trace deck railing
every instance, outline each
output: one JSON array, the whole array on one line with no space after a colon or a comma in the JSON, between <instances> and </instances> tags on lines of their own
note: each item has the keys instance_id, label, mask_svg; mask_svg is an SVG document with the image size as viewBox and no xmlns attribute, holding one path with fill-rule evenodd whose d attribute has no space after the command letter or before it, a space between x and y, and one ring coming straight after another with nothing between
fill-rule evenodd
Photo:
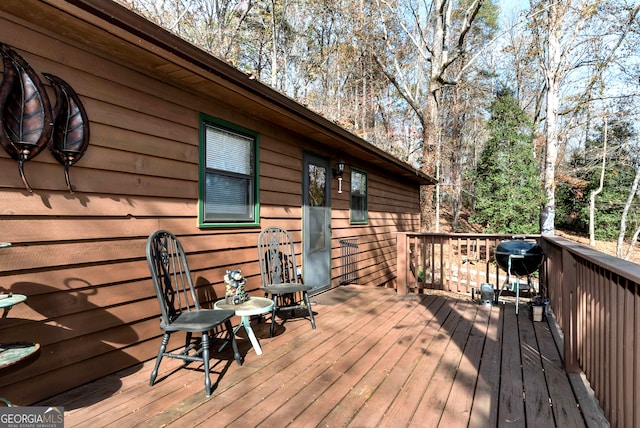
<instances>
[{"instance_id":1,"label":"deck railing","mask_svg":"<svg viewBox=\"0 0 640 428\"><path fill-rule=\"evenodd\" d=\"M550 299L552 312L563 334L565 370L569 373L584 373L606 417L613 427L640 427L640 318L640 266L559 237L530 236L537 239L545 252L545 260L539 272L536 290ZM507 276L496 266L494 252L498 242L511 237L506 235L398 233L398 260L397 289L399 294L418 292L425 288L431 288L470 293L472 289L478 290L481 283L492 283L498 291Z\"/></svg>"},{"instance_id":2,"label":"deck railing","mask_svg":"<svg viewBox=\"0 0 640 428\"><path fill-rule=\"evenodd\" d=\"M495 248L502 240L512 238L512 235L495 234L472 234L410 233L398 233L397 242L398 271L397 275L398 293L402 294L421 289L437 289L467 293L479 290L482 283L492 284L496 290L500 290L507 278L506 273L498 267L495 261ZM540 240L540 235L519 235L519 237Z\"/></svg>"}]
</instances>

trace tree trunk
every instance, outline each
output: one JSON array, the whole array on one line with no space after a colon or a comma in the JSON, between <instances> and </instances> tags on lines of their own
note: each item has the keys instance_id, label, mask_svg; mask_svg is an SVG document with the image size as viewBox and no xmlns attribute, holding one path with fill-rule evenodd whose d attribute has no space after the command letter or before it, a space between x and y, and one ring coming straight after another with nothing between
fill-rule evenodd
<instances>
[{"instance_id":1,"label":"tree trunk","mask_svg":"<svg viewBox=\"0 0 640 428\"><path fill-rule=\"evenodd\" d=\"M271 86L276 89L277 85L277 49L278 45L277 38L277 28L278 24L277 20L276 9L277 5L275 0L272 0L271 5L271 40Z\"/></svg>"},{"instance_id":2,"label":"tree trunk","mask_svg":"<svg viewBox=\"0 0 640 428\"><path fill-rule=\"evenodd\" d=\"M560 43L560 34L562 18L559 14L559 6L558 1L554 0L549 8L549 14L547 38L547 57L545 63L545 77L547 84L546 134L547 138L545 154L544 175L544 190L546 202L541 213L541 235L553 235L555 231L555 171L557 160L559 143L558 121L559 115L560 89L562 53Z\"/></svg>"},{"instance_id":3,"label":"tree trunk","mask_svg":"<svg viewBox=\"0 0 640 428\"><path fill-rule=\"evenodd\" d=\"M624 238L626 233L626 223L627 217L640 182L640 166L636 166L636 172L623 212L621 219L621 223L616 252L617 257L622 257L622 246L624 242ZM635 233L629 245L627 252L625 256L625 260L628 260L631 254L634 245L637 239L640 229L638 229Z\"/></svg>"},{"instance_id":4,"label":"tree trunk","mask_svg":"<svg viewBox=\"0 0 640 428\"><path fill-rule=\"evenodd\" d=\"M428 107L429 114L428 121L428 126L423 131L423 136L422 171L427 174L438 179L436 175L436 159L437 153L436 149L437 127L432 120L438 117L438 109L437 104L433 101L429 100ZM421 225L421 232L433 231L433 227L435 219L434 206L434 196L440 190L436 184L436 187L432 186L423 186L421 193L422 212Z\"/></svg>"},{"instance_id":5,"label":"tree trunk","mask_svg":"<svg viewBox=\"0 0 640 428\"><path fill-rule=\"evenodd\" d=\"M590 196L589 219L589 228L590 246L595 248L595 199L598 194L602 192L604 184L604 178L606 166L607 150L607 121L605 117L604 131L603 154L602 165L600 177L599 186L596 190L591 192Z\"/></svg>"}]
</instances>

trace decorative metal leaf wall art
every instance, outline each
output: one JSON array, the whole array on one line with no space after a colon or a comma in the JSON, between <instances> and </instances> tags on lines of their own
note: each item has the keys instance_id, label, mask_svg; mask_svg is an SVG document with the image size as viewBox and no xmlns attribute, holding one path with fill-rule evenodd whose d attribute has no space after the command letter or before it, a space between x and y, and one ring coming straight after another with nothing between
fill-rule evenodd
<instances>
[{"instance_id":1,"label":"decorative metal leaf wall art","mask_svg":"<svg viewBox=\"0 0 640 428\"><path fill-rule=\"evenodd\" d=\"M0 96L0 129L2 144L8 154L18 162L18 168L25 187L31 193L32 189L25 177L23 164L37 155L44 147L50 139L52 132L52 113L50 103L44 86L33 69L20 55L5 45L0 44L0 53L3 58L4 67L2 89ZM7 70L12 68L15 74L11 76L12 72ZM11 80L5 86L5 79Z\"/></svg>"},{"instance_id":2,"label":"decorative metal leaf wall art","mask_svg":"<svg viewBox=\"0 0 640 428\"><path fill-rule=\"evenodd\" d=\"M80 159L88 147L89 139L89 122L85 109L78 96L68 83L54 75L43 73L44 77L52 84L56 95L56 103L53 109L54 126L53 135L49 142L48 146L54 158L64 166L66 184L70 192L74 194L70 179L69 168Z\"/></svg>"},{"instance_id":3,"label":"decorative metal leaf wall art","mask_svg":"<svg viewBox=\"0 0 640 428\"><path fill-rule=\"evenodd\" d=\"M3 79L0 85L0 144L13 159L17 160L20 175L27 190L33 192L24 173L24 162L33 158L48 144L50 150L55 159L64 166L65 180L70 193L74 193L70 180L69 168L81 158L88 147L89 139L89 121L85 110L78 96L69 84L59 77L46 73L42 73L50 82L56 94L56 103L53 111L43 84L34 71L20 55L4 44L0 43L0 53L3 63Z\"/></svg>"}]
</instances>

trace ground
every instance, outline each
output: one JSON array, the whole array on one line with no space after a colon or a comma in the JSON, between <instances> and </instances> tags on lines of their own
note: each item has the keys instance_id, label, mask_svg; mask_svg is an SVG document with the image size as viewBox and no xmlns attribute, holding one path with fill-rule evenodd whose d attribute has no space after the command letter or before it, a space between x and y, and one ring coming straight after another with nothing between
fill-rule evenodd
<instances>
[{"instance_id":1,"label":"ground","mask_svg":"<svg viewBox=\"0 0 640 428\"><path fill-rule=\"evenodd\" d=\"M601 252L615 256L616 254L617 242L613 241L596 241L595 248ZM589 238L586 236L582 236L572 233L556 230L556 235L582 244L588 246L589 244ZM637 243L636 244L629 260L640 265L640 250ZM626 242L623 248L623 253L625 253L628 245Z\"/></svg>"}]
</instances>

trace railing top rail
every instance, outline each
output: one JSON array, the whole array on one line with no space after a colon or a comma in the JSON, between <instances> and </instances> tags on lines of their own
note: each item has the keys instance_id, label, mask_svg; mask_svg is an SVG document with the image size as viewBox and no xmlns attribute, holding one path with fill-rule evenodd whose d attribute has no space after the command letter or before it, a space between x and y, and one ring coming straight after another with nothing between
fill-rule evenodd
<instances>
[{"instance_id":1,"label":"railing top rail","mask_svg":"<svg viewBox=\"0 0 640 428\"><path fill-rule=\"evenodd\" d=\"M538 239L543 235L537 234L524 235L520 234L498 234L476 233L449 233L437 232L439 233L431 232L398 232L398 234L403 234L411 236L433 236L438 237L461 238L502 239L513 239L517 238L534 239Z\"/></svg>"},{"instance_id":2,"label":"railing top rail","mask_svg":"<svg viewBox=\"0 0 640 428\"><path fill-rule=\"evenodd\" d=\"M579 257L608 270L620 276L628 279L636 283L640 283L640 265L599 251L590 247L584 245L558 236L545 236L544 239L551 245L562 248Z\"/></svg>"}]
</instances>

